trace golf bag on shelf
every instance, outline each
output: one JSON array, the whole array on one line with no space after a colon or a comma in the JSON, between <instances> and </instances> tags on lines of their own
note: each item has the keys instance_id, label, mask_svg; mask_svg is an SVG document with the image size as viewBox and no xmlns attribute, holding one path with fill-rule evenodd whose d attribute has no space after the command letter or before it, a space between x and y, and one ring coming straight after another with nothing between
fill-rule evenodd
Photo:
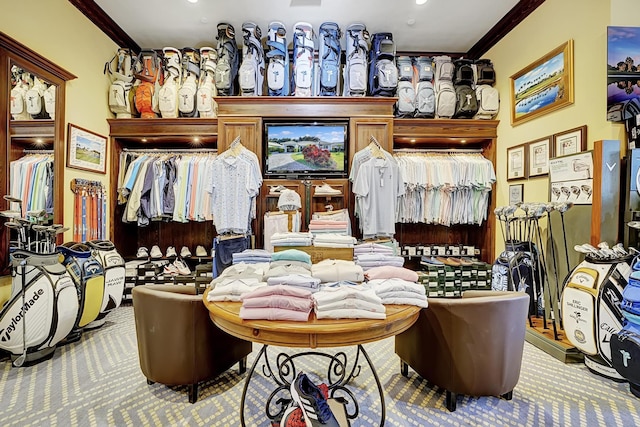
<instances>
[{"instance_id":1,"label":"golf bag on shelf","mask_svg":"<svg viewBox=\"0 0 640 427\"><path fill-rule=\"evenodd\" d=\"M131 118L136 112L134 105L134 94L133 87L135 78L134 77L135 56L128 48L120 48L112 59L104 65L104 74L108 74L112 82L109 88L108 101L110 110L116 115L116 118Z\"/></svg>"},{"instance_id":2,"label":"golf bag on shelf","mask_svg":"<svg viewBox=\"0 0 640 427\"><path fill-rule=\"evenodd\" d=\"M419 56L414 60L414 69L417 75L416 94L416 106L415 117L428 118L434 117L435 113L435 93L432 81L433 79L433 63L431 57Z\"/></svg>"},{"instance_id":3,"label":"golf bag on shelf","mask_svg":"<svg viewBox=\"0 0 640 427\"><path fill-rule=\"evenodd\" d=\"M218 61L215 73L215 85L220 96L232 96L237 95L236 83L239 66L239 53L235 37L235 29L231 24L225 23L219 23L217 26L218 33L216 37L218 41L217 49Z\"/></svg>"},{"instance_id":4,"label":"golf bag on shelf","mask_svg":"<svg viewBox=\"0 0 640 427\"><path fill-rule=\"evenodd\" d=\"M60 263L58 253L40 254L22 250L13 250L12 255L12 294L0 312L0 348L10 353L14 366L20 366L47 359L53 355L57 344L69 334L73 327L79 310L76 288L68 272Z\"/></svg>"},{"instance_id":5,"label":"golf bag on shelf","mask_svg":"<svg viewBox=\"0 0 640 427\"><path fill-rule=\"evenodd\" d=\"M325 22L320 25L319 30L318 55L319 59L320 86L319 95L324 96L334 96L338 95L339 80L341 64L341 30L337 23L331 22Z\"/></svg>"},{"instance_id":6,"label":"golf bag on shelf","mask_svg":"<svg viewBox=\"0 0 640 427\"><path fill-rule=\"evenodd\" d=\"M396 51L392 33L386 32L382 33L376 33L371 36L371 48L369 52L369 76L368 80L369 92L371 96L381 96L390 97L395 96L398 83L398 72L395 60L395 55Z\"/></svg>"},{"instance_id":7,"label":"golf bag on shelf","mask_svg":"<svg viewBox=\"0 0 640 427\"><path fill-rule=\"evenodd\" d=\"M25 94L26 99L27 111L33 119L48 119L49 115L45 109L44 94L47 89L47 85L35 75L33 78L33 83L30 89Z\"/></svg>"},{"instance_id":8,"label":"golf bag on shelf","mask_svg":"<svg viewBox=\"0 0 640 427\"><path fill-rule=\"evenodd\" d=\"M305 22L299 22L294 25L293 44L293 65L292 82L291 86L292 90L292 95L297 96L309 97L313 95L314 69L314 59L315 45L312 25Z\"/></svg>"},{"instance_id":9,"label":"golf bag on shelf","mask_svg":"<svg viewBox=\"0 0 640 427\"><path fill-rule=\"evenodd\" d=\"M200 50L200 79L197 91L196 100L199 117L210 118L215 118L217 115L217 106L214 99L217 94L217 89L215 85L215 72L217 65L217 53L215 49L210 47L202 47Z\"/></svg>"},{"instance_id":10,"label":"golf bag on shelf","mask_svg":"<svg viewBox=\"0 0 640 427\"><path fill-rule=\"evenodd\" d=\"M622 294L628 283L631 271L630 263L631 259L627 258L610 261L598 261L588 255L568 276L561 298L561 310L563 314L563 324L567 339L578 349L585 354L585 365L593 372L614 380L624 380L612 366L612 352L610 344L613 335L621 330L624 318L621 308Z\"/></svg>"},{"instance_id":11,"label":"golf bag on shelf","mask_svg":"<svg viewBox=\"0 0 640 427\"><path fill-rule=\"evenodd\" d=\"M245 22L242 26L244 44L243 45L243 59L239 71L239 83L242 96L261 96L263 89L265 66L264 51L261 42L262 35L261 30L254 22Z\"/></svg>"},{"instance_id":12,"label":"golf bag on shelf","mask_svg":"<svg viewBox=\"0 0 640 427\"><path fill-rule=\"evenodd\" d=\"M640 271L635 270L638 260L637 256L632 265L634 269L630 276L628 285L623 289L621 307L625 320L623 328L616 333L612 334L610 345L611 349L612 365L617 372L630 383L630 390L636 397L640 397Z\"/></svg>"},{"instance_id":13,"label":"golf bag on shelf","mask_svg":"<svg viewBox=\"0 0 640 427\"><path fill-rule=\"evenodd\" d=\"M485 85L494 86L496 78L494 67L490 59L477 59L472 66L474 75L474 83L476 86L481 85Z\"/></svg>"},{"instance_id":14,"label":"golf bag on shelf","mask_svg":"<svg viewBox=\"0 0 640 427\"><path fill-rule=\"evenodd\" d=\"M290 92L289 61L289 57L286 38L286 28L281 22L275 21L270 23L267 38L267 45L270 49L266 55L268 59L267 74L267 78L268 92L269 96L288 96Z\"/></svg>"},{"instance_id":15,"label":"golf bag on shelf","mask_svg":"<svg viewBox=\"0 0 640 427\"><path fill-rule=\"evenodd\" d=\"M55 118L56 93L56 86L52 84L45 90L43 95L44 105L45 110L51 119L54 120Z\"/></svg>"},{"instance_id":16,"label":"golf bag on shelf","mask_svg":"<svg viewBox=\"0 0 640 427\"><path fill-rule=\"evenodd\" d=\"M477 96L472 86L474 82L473 60L461 58L454 61L455 72L453 81L456 94L456 108L454 118L471 118L478 112Z\"/></svg>"},{"instance_id":17,"label":"golf bag on shelf","mask_svg":"<svg viewBox=\"0 0 640 427\"><path fill-rule=\"evenodd\" d=\"M33 81L31 75L25 72L17 66L12 66L12 84L13 86L10 93L10 110L13 120L30 120L32 118L27 109L27 103L26 94L30 87Z\"/></svg>"},{"instance_id":18,"label":"golf bag on shelf","mask_svg":"<svg viewBox=\"0 0 640 427\"><path fill-rule=\"evenodd\" d=\"M180 85L182 78L182 54L180 50L172 47L163 47L163 60L162 60L164 75L164 82L158 93L158 105L160 113L163 118L177 118L179 113L178 104L178 96Z\"/></svg>"},{"instance_id":19,"label":"golf bag on shelf","mask_svg":"<svg viewBox=\"0 0 640 427\"><path fill-rule=\"evenodd\" d=\"M449 56L441 55L433 58L435 68L434 81L434 85L436 101L436 107L435 116L438 118L452 118L456 112L457 97L453 83L453 79L455 71L455 67Z\"/></svg>"},{"instance_id":20,"label":"golf bag on shelf","mask_svg":"<svg viewBox=\"0 0 640 427\"><path fill-rule=\"evenodd\" d=\"M343 92L343 96L364 97L367 93L368 68L369 35L364 24L360 23L356 23L348 26L346 32L346 59L343 76L344 85Z\"/></svg>"},{"instance_id":21,"label":"golf bag on shelf","mask_svg":"<svg viewBox=\"0 0 640 427\"><path fill-rule=\"evenodd\" d=\"M498 90L494 87L486 84L476 85L475 92L478 110L474 117L477 119L485 119L489 120L494 118L498 112L500 103Z\"/></svg>"},{"instance_id":22,"label":"golf bag on shelf","mask_svg":"<svg viewBox=\"0 0 640 427\"><path fill-rule=\"evenodd\" d=\"M533 243L524 241L511 241L506 243L505 250L496 259L492 267L491 284L491 289L495 291L514 291L525 292L530 296L529 315L537 315L538 309L536 302L539 299L537 294L541 288L540 285L540 276L536 270L539 266L537 249Z\"/></svg>"},{"instance_id":23,"label":"golf bag on shelf","mask_svg":"<svg viewBox=\"0 0 640 427\"><path fill-rule=\"evenodd\" d=\"M198 112L196 98L198 82L200 74L200 55L198 50L186 47L182 49L182 60L181 85L178 91L178 108L180 117L198 117Z\"/></svg>"},{"instance_id":24,"label":"golf bag on shelf","mask_svg":"<svg viewBox=\"0 0 640 427\"><path fill-rule=\"evenodd\" d=\"M413 117L416 110L416 95L413 81L414 71L411 57L407 56L399 56L396 61L398 72L398 78L397 95L398 99L395 106L395 116L404 118Z\"/></svg>"},{"instance_id":25,"label":"golf bag on shelf","mask_svg":"<svg viewBox=\"0 0 640 427\"><path fill-rule=\"evenodd\" d=\"M151 49L144 49L138 55L136 62L136 71L133 75L138 81L135 91L135 108L140 114L140 118L156 118L159 111L158 106L158 95L159 89L163 82L162 63L161 59L155 51Z\"/></svg>"},{"instance_id":26,"label":"golf bag on shelf","mask_svg":"<svg viewBox=\"0 0 640 427\"><path fill-rule=\"evenodd\" d=\"M90 248L86 245L82 243L72 242L67 242L57 248L64 258L62 263L69 273L76 287L79 306L78 314L71 332L65 340L65 343L73 342L79 339L82 333L82 329L98 318L103 304L105 289L105 280L104 269L98 260L93 256Z\"/></svg>"},{"instance_id":27,"label":"golf bag on shelf","mask_svg":"<svg viewBox=\"0 0 640 427\"><path fill-rule=\"evenodd\" d=\"M100 311L96 320L87 325L87 328L92 328L104 325L105 318L109 313L119 307L123 299L125 283L125 262L123 258L119 253L112 242L108 240L93 240L86 243L92 251L94 257L102 266L104 273L104 293Z\"/></svg>"}]
</instances>

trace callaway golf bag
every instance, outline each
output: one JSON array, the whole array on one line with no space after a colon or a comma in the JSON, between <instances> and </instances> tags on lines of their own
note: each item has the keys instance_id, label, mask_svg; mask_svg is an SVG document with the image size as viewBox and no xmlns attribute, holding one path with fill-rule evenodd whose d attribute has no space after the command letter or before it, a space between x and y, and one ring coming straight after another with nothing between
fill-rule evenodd
<instances>
[{"instance_id":1,"label":"callaway golf bag","mask_svg":"<svg viewBox=\"0 0 640 427\"><path fill-rule=\"evenodd\" d=\"M125 278L125 264L124 260L117 250L112 242L107 240L94 240L87 243L97 261L101 264L104 271L104 291L101 308L97 319L86 326L90 328L96 327L104 325L105 317L112 311L119 307L123 299Z\"/></svg>"}]
</instances>

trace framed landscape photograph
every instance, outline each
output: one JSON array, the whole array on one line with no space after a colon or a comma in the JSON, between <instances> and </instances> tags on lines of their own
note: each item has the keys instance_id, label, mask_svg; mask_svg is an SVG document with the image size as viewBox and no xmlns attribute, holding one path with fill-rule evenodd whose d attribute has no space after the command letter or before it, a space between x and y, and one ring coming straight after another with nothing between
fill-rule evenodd
<instances>
[{"instance_id":1,"label":"framed landscape photograph","mask_svg":"<svg viewBox=\"0 0 640 427\"><path fill-rule=\"evenodd\" d=\"M640 27L607 26L607 121L620 122L635 117L636 113L640 107L640 72L639 65L634 62L640 58Z\"/></svg>"},{"instance_id":2,"label":"framed landscape photograph","mask_svg":"<svg viewBox=\"0 0 640 427\"><path fill-rule=\"evenodd\" d=\"M573 39L568 41L532 63L510 77L511 107L511 122L512 126L522 123L547 113L574 103L573 72Z\"/></svg>"},{"instance_id":3,"label":"framed landscape photograph","mask_svg":"<svg viewBox=\"0 0 640 427\"><path fill-rule=\"evenodd\" d=\"M585 125L579 127L558 133L553 135L553 157L559 157L572 154L575 154L586 150L587 140L587 126Z\"/></svg>"},{"instance_id":4,"label":"framed landscape photograph","mask_svg":"<svg viewBox=\"0 0 640 427\"><path fill-rule=\"evenodd\" d=\"M527 156L526 143L507 149L507 180L515 180L527 178L526 171L527 161L526 154Z\"/></svg>"},{"instance_id":5,"label":"framed landscape photograph","mask_svg":"<svg viewBox=\"0 0 640 427\"><path fill-rule=\"evenodd\" d=\"M107 142L107 137L98 134L69 123L68 128L67 161L67 167L105 174L106 170Z\"/></svg>"},{"instance_id":6,"label":"framed landscape photograph","mask_svg":"<svg viewBox=\"0 0 640 427\"><path fill-rule=\"evenodd\" d=\"M547 175L549 171L549 160L551 151L551 136L527 143L528 151L528 157L529 161L528 168L528 177L540 176Z\"/></svg>"}]
</instances>

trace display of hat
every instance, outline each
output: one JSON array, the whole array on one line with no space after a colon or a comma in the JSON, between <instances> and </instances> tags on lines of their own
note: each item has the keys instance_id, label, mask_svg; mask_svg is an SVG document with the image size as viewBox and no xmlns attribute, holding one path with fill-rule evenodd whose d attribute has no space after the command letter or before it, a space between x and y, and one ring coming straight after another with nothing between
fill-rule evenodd
<instances>
[{"instance_id":1,"label":"display of hat","mask_svg":"<svg viewBox=\"0 0 640 427\"><path fill-rule=\"evenodd\" d=\"M299 194L292 190L286 189L281 191L278 201L278 208L282 211L292 210L296 210L301 208L301 199Z\"/></svg>"}]
</instances>

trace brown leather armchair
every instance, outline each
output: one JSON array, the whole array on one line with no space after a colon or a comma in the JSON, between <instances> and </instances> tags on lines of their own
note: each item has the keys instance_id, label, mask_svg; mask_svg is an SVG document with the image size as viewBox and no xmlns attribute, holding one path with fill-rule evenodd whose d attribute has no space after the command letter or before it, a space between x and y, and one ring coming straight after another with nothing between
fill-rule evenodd
<instances>
[{"instance_id":1,"label":"brown leather armchair","mask_svg":"<svg viewBox=\"0 0 640 427\"><path fill-rule=\"evenodd\" d=\"M408 366L412 367L419 375L430 383L446 390L446 406L449 411L455 411L457 394L475 396L500 396L510 400L520 374L530 296L523 292L465 291L462 298L429 298L429 308L422 309L416 324L395 337L395 351L401 359L401 373L408 377Z\"/></svg>"},{"instance_id":2,"label":"brown leather armchair","mask_svg":"<svg viewBox=\"0 0 640 427\"><path fill-rule=\"evenodd\" d=\"M194 404L198 397L198 383L214 378L239 361L239 374L246 372L246 357L252 350L252 343L229 335L215 326L210 319L209 312L202 301L202 295L196 295L194 287L180 285L145 285L133 288L132 293L140 367L149 384L156 382L167 385L189 385L189 401Z\"/></svg>"}]
</instances>

